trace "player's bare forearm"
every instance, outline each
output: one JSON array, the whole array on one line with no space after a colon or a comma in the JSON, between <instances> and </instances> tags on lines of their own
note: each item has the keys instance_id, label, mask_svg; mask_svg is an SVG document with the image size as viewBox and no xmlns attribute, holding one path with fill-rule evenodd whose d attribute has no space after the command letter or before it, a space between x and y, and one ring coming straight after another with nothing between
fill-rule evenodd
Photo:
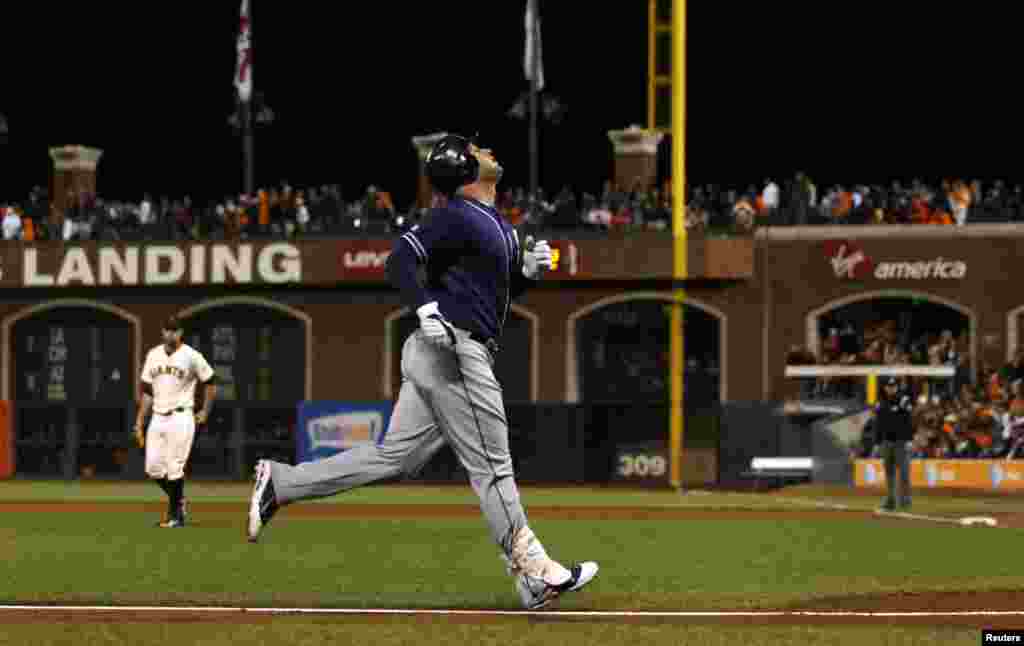
<instances>
[{"instance_id":1,"label":"player's bare forearm","mask_svg":"<svg viewBox=\"0 0 1024 646\"><path fill-rule=\"evenodd\" d=\"M207 384L205 387L204 402L202 410L204 416L208 417L211 411L214 402L216 398L218 389L216 384Z\"/></svg>"},{"instance_id":2,"label":"player's bare forearm","mask_svg":"<svg viewBox=\"0 0 1024 646\"><path fill-rule=\"evenodd\" d=\"M152 396L147 393L142 393L136 420L136 427L141 427L150 411L153 401Z\"/></svg>"},{"instance_id":3,"label":"player's bare forearm","mask_svg":"<svg viewBox=\"0 0 1024 646\"><path fill-rule=\"evenodd\" d=\"M202 408L196 416L196 420L197 424L205 424L208 419L217 394L217 387L215 383L209 383L205 385L204 392L203 404Z\"/></svg>"}]
</instances>

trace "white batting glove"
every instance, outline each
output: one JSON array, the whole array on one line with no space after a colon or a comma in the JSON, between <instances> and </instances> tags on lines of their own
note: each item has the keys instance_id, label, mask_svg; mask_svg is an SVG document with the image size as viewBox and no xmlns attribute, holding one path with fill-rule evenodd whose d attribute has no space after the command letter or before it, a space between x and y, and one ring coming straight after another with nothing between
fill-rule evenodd
<instances>
[{"instance_id":1,"label":"white batting glove","mask_svg":"<svg viewBox=\"0 0 1024 646\"><path fill-rule=\"evenodd\" d=\"M524 251L523 270L523 275L528 278L534 280L540 277L542 271L551 269L553 265L553 260L552 251L547 241L543 240L533 243L532 237L526 238L526 250Z\"/></svg>"},{"instance_id":2,"label":"white batting glove","mask_svg":"<svg viewBox=\"0 0 1024 646\"><path fill-rule=\"evenodd\" d=\"M418 308L417 312L420 322L420 328L428 341L446 347L453 347L456 342L454 327L440 314L436 300Z\"/></svg>"}]
</instances>

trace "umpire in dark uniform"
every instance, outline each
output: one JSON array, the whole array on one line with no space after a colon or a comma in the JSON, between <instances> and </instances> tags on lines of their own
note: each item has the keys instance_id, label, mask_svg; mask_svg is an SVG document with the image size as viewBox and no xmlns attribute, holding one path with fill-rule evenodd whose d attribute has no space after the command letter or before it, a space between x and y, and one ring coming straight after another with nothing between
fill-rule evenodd
<instances>
[{"instance_id":1,"label":"umpire in dark uniform","mask_svg":"<svg viewBox=\"0 0 1024 646\"><path fill-rule=\"evenodd\" d=\"M881 443L886 476L887 496L880 510L893 512L896 508L907 509L911 506L910 472L910 454L909 445L913 438L913 423L912 418L913 402L910 392L902 387L897 377L890 377L885 383L882 394L875 408L875 431ZM897 470L899 489L897 496Z\"/></svg>"}]
</instances>

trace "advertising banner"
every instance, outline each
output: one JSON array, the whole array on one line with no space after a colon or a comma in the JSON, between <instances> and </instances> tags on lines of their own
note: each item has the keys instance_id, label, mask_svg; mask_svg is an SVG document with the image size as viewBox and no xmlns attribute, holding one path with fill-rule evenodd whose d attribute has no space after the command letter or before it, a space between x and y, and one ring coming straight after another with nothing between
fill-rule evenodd
<instances>
[{"instance_id":1,"label":"advertising banner","mask_svg":"<svg viewBox=\"0 0 1024 646\"><path fill-rule=\"evenodd\" d=\"M390 418L392 402L359 403L328 401L303 401L298 408L298 431L296 435L296 458L299 463L319 460L362 445L371 444L380 444L383 440Z\"/></svg>"},{"instance_id":2,"label":"advertising banner","mask_svg":"<svg viewBox=\"0 0 1024 646\"><path fill-rule=\"evenodd\" d=\"M1024 491L1024 462L1000 460L929 460L912 460L911 465L911 486L917 488L936 488L1016 491ZM855 461L855 486L860 487L885 487L885 472L883 462L878 459L861 459Z\"/></svg>"},{"instance_id":3,"label":"advertising banner","mask_svg":"<svg viewBox=\"0 0 1024 646\"><path fill-rule=\"evenodd\" d=\"M147 286L192 287L214 285L333 285L346 282L386 284L386 264L397 236L373 238L333 238L279 241L167 242L150 241L137 243L88 241L72 244L55 241L42 241L0 247L0 288L97 288ZM671 278L673 266L673 237L654 232L618 237L549 240L554 264L546 278L550 280L626 280ZM696 239L688 242L688 271L691 278L724 279L753 277L754 241L749 238L737 239Z\"/></svg>"},{"instance_id":4,"label":"advertising banner","mask_svg":"<svg viewBox=\"0 0 1024 646\"><path fill-rule=\"evenodd\" d=\"M828 240L823 243L822 250L829 262L836 278L842 280L866 280L873 279L881 281L902 280L914 281L927 280L958 281L966 278L969 264L960 258L926 257L910 256L878 261L864 249L859 241L851 240ZM928 253L926 249L918 253Z\"/></svg>"}]
</instances>

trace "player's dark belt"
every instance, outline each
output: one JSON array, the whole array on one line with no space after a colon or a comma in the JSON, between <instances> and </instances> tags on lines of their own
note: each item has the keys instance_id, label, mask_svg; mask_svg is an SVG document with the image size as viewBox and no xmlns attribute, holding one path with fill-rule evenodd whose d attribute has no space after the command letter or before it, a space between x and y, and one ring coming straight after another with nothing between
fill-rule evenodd
<instances>
[{"instance_id":1,"label":"player's dark belt","mask_svg":"<svg viewBox=\"0 0 1024 646\"><path fill-rule=\"evenodd\" d=\"M171 416L172 414L185 412L187 408L179 407L164 413L156 411L153 412L157 415L164 416Z\"/></svg>"},{"instance_id":2,"label":"player's dark belt","mask_svg":"<svg viewBox=\"0 0 1024 646\"><path fill-rule=\"evenodd\" d=\"M470 334L470 339L475 341L485 346L486 349L493 355L497 355L500 351L500 346L494 338L487 338L474 332Z\"/></svg>"}]
</instances>

